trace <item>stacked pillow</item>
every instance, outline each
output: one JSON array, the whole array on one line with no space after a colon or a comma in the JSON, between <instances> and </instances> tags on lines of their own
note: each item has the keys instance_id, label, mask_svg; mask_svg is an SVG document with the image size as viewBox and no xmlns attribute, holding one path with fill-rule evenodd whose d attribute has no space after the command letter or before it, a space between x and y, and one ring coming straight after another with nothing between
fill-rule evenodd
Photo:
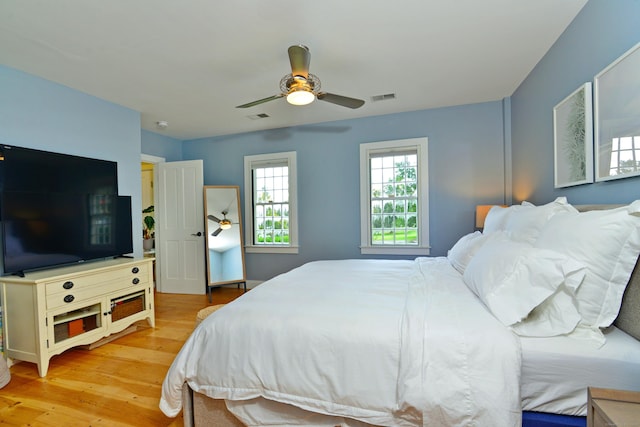
<instances>
[{"instance_id":1,"label":"stacked pillow","mask_svg":"<svg viewBox=\"0 0 640 427\"><path fill-rule=\"evenodd\" d=\"M490 210L485 221L485 227L483 231L486 235L498 231L503 231L507 233L511 239L524 242L534 243L540 234L543 228L552 216L562 213L569 213L578 214L577 209L570 205L565 197L560 197L552 202L541 206L537 206L525 201L520 205L516 205L506 208L495 206Z\"/></svg>"},{"instance_id":2,"label":"stacked pillow","mask_svg":"<svg viewBox=\"0 0 640 427\"><path fill-rule=\"evenodd\" d=\"M548 336L569 333L575 328L580 319L578 312L572 301L564 298L565 294L577 291L585 276L585 265L552 250L536 248L526 243L514 241L506 237L500 238L493 238L480 248L469 264L463 275L465 283L484 303L505 326L525 325L529 335L538 336ZM539 312L535 318L528 318L529 314L543 303L547 302L545 312ZM552 313L560 311L567 314L563 322L555 322Z\"/></svg>"},{"instance_id":3,"label":"stacked pillow","mask_svg":"<svg viewBox=\"0 0 640 427\"><path fill-rule=\"evenodd\" d=\"M640 200L629 205L615 209L583 212L576 215L555 217L550 220L535 243L538 248L553 248L586 265L587 271L584 281L576 293L578 308L585 325L600 328L609 327L617 316L620 309L623 294L640 252Z\"/></svg>"},{"instance_id":4,"label":"stacked pillow","mask_svg":"<svg viewBox=\"0 0 640 427\"><path fill-rule=\"evenodd\" d=\"M488 212L483 233L476 232L463 237L449 250L448 257L453 267L461 273L466 284L483 302L501 322L522 336L552 336L572 333L577 327L590 329L600 335L599 330L612 324L619 311L623 294L640 252L640 200L621 208L580 213L562 197L548 204L539 207L526 202L507 208L494 207Z\"/></svg>"},{"instance_id":5,"label":"stacked pillow","mask_svg":"<svg viewBox=\"0 0 640 427\"><path fill-rule=\"evenodd\" d=\"M467 266L477 251L487 240L489 236L488 235L484 235L479 231L466 235L459 239L449 251L447 256L452 266L459 272L463 274Z\"/></svg>"}]
</instances>

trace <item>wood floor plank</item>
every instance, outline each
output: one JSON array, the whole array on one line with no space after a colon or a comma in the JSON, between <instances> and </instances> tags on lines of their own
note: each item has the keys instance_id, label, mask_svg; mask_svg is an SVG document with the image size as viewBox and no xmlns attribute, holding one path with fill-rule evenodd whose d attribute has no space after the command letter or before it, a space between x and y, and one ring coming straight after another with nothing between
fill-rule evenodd
<instances>
[{"instance_id":1,"label":"wood floor plank","mask_svg":"<svg viewBox=\"0 0 640 427\"><path fill-rule=\"evenodd\" d=\"M205 295L156 294L156 327L151 329L146 322L139 322L137 331L91 350L74 348L52 358L47 376L40 378L35 364L26 362L18 363L11 367L11 382L0 391L0 426L56 427L105 427L180 427L183 422L181 413L177 418L168 418L158 408L162 382L167 371L175 356L194 328L197 312L206 306L227 303L242 295L243 291L234 287L222 287L213 290L211 304Z\"/></svg>"}]
</instances>

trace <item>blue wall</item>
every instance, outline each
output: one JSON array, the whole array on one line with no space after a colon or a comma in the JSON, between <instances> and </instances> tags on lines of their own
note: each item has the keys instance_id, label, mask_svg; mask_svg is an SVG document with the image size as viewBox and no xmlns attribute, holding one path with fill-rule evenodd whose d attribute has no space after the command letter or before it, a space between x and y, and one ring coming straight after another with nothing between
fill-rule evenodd
<instances>
[{"instance_id":1,"label":"blue wall","mask_svg":"<svg viewBox=\"0 0 640 427\"><path fill-rule=\"evenodd\" d=\"M625 202L640 198L640 178L630 178L557 190L553 189L553 150L552 109L562 99L640 41L640 0L590 0L571 25L511 97L507 100L305 126L187 141L181 141L140 129L140 113L0 65L0 143L16 145L118 161L121 194L133 195L134 235L140 235L140 152L170 160L204 159L205 184L240 185L243 197L243 159L245 155L295 150L298 154L298 181L301 249L298 255L247 254L247 275L249 279L264 279L314 259L359 258L359 182L358 159L360 143L425 136L429 138L431 255L443 255L460 236L473 230L475 204L510 202L513 193L514 203L526 199L536 203L544 203L565 194L572 203ZM134 240L135 253L142 254L141 241Z\"/></svg>"},{"instance_id":2,"label":"blue wall","mask_svg":"<svg viewBox=\"0 0 640 427\"><path fill-rule=\"evenodd\" d=\"M141 153L162 157L168 161L204 159L206 184L243 184L243 155L294 150L298 152L300 233L301 250L299 255L275 255L251 254L247 258L247 274L249 279L265 279L310 260L359 257L359 143L424 136L429 137L431 239L432 255L443 255L459 237L473 230L474 206L479 203L500 203L504 201L504 113L501 102L495 102L407 113L182 142L162 135L140 129L139 113L77 91L7 67L0 67L0 143L118 161L120 194L132 195L134 236L141 234L141 198L139 158ZM134 239L134 253L141 256L141 240Z\"/></svg>"},{"instance_id":3,"label":"blue wall","mask_svg":"<svg viewBox=\"0 0 640 427\"><path fill-rule=\"evenodd\" d=\"M141 139L140 116L138 112L123 107L8 67L0 66L0 143L114 161L118 162L119 194L132 196L133 236L141 236L142 231L141 214L141 189L140 166ZM142 256L142 239L134 239L134 253L138 256Z\"/></svg>"},{"instance_id":4,"label":"blue wall","mask_svg":"<svg viewBox=\"0 0 640 427\"><path fill-rule=\"evenodd\" d=\"M209 281L212 282L229 282L244 277L244 272L241 265L238 261L242 256L242 246L239 245L228 249L223 252L219 252L209 248L209 260L211 267Z\"/></svg>"},{"instance_id":5,"label":"blue wall","mask_svg":"<svg viewBox=\"0 0 640 427\"><path fill-rule=\"evenodd\" d=\"M552 109L562 100L585 82L593 81L595 75L640 41L640 0L590 0L565 32L511 97L512 115L513 184L514 202L526 199L536 203L545 203L561 195L566 195L571 203L577 204L592 203L626 203L640 198L640 178L628 178L561 189L554 189L553 122Z\"/></svg>"},{"instance_id":6,"label":"blue wall","mask_svg":"<svg viewBox=\"0 0 640 427\"><path fill-rule=\"evenodd\" d=\"M502 102L486 103L381 116L305 126L187 141L183 145L183 160L204 159L204 181L206 185L240 185L242 201L244 197L243 159L245 155L290 151L297 151L300 249L298 255L246 254L247 277L252 280L266 279L311 260L326 259L360 258L359 143L427 136L429 140L430 224L431 255L444 255L460 236L473 231L475 204L504 203L504 131Z\"/></svg>"},{"instance_id":7,"label":"blue wall","mask_svg":"<svg viewBox=\"0 0 640 427\"><path fill-rule=\"evenodd\" d=\"M222 280L229 281L235 280L238 278L244 277L244 272L241 263L236 262L242 258L242 246L239 245L229 249L222 253Z\"/></svg>"},{"instance_id":8,"label":"blue wall","mask_svg":"<svg viewBox=\"0 0 640 427\"><path fill-rule=\"evenodd\" d=\"M142 129L141 134L141 149L143 154L164 158L168 162L182 160L182 141L163 135L148 131Z\"/></svg>"}]
</instances>

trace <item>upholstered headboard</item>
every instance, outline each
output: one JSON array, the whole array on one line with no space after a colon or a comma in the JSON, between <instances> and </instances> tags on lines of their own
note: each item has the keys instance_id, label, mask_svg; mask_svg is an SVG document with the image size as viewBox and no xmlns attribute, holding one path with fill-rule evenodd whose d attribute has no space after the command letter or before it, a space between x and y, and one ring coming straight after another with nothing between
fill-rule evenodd
<instances>
[{"instance_id":1,"label":"upholstered headboard","mask_svg":"<svg viewBox=\"0 0 640 427\"><path fill-rule=\"evenodd\" d=\"M625 291L621 308L617 318L614 323L614 325L640 341L640 262L637 262ZM619 207L624 205L574 205L581 212L592 210L596 210L611 209Z\"/></svg>"},{"instance_id":2,"label":"upholstered headboard","mask_svg":"<svg viewBox=\"0 0 640 427\"><path fill-rule=\"evenodd\" d=\"M621 308L618 317L614 323L616 326L640 341L640 263L637 262L624 294Z\"/></svg>"}]
</instances>

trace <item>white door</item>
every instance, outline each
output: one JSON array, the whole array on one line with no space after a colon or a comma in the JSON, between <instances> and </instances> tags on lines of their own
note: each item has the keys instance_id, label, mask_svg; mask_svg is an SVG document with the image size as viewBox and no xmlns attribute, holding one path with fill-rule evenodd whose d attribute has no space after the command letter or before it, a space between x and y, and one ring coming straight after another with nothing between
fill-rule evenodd
<instances>
[{"instance_id":1,"label":"white door","mask_svg":"<svg viewBox=\"0 0 640 427\"><path fill-rule=\"evenodd\" d=\"M203 160L169 162L156 164L157 172L157 198L155 210L156 222L155 234L156 244L157 291L165 293L204 294L206 289L204 216L203 203Z\"/></svg>"}]
</instances>

